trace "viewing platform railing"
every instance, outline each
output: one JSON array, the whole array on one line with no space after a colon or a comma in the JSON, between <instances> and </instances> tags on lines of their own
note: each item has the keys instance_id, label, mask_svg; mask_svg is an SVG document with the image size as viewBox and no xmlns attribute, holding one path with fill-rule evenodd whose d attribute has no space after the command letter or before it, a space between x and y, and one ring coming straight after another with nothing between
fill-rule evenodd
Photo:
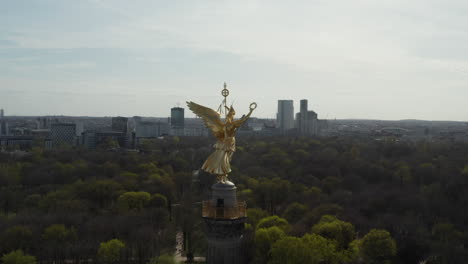
<instances>
[{"instance_id":1,"label":"viewing platform railing","mask_svg":"<svg viewBox=\"0 0 468 264\"><path fill-rule=\"evenodd\" d=\"M246 217L246 204L244 201L240 202L236 202L238 203L233 207L217 207L212 205L211 201L203 201L202 206L202 216L205 217L219 219L235 219L243 217Z\"/></svg>"}]
</instances>

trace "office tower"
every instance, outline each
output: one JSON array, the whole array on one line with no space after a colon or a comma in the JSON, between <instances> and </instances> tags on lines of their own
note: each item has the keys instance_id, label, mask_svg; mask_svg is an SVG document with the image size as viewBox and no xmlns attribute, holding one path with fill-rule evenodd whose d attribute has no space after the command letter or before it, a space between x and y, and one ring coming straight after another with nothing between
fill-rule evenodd
<instances>
[{"instance_id":1,"label":"office tower","mask_svg":"<svg viewBox=\"0 0 468 264\"><path fill-rule=\"evenodd\" d=\"M303 99L301 100L300 101L300 112L303 113L308 111L308 101L307 99Z\"/></svg>"},{"instance_id":2,"label":"office tower","mask_svg":"<svg viewBox=\"0 0 468 264\"><path fill-rule=\"evenodd\" d=\"M76 142L76 124L72 123L55 123L51 124L51 135L52 145L53 147L66 146L66 145L70 146L74 146Z\"/></svg>"},{"instance_id":3,"label":"office tower","mask_svg":"<svg viewBox=\"0 0 468 264\"><path fill-rule=\"evenodd\" d=\"M125 134L128 132L128 118L124 117L113 117L112 119L112 123L111 128L112 126L112 131L119 132L121 132Z\"/></svg>"},{"instance_id":4,"label":"office tower","mask_svg":"<svg viewBox=\"0 0 468 264\"><path fill-rule=\"evenodd\" d=\"M184 108L178 107L173 107L175 108L171 108L171 127L174 128L184 128Z\"/></svg>"},{"instance_id":5,"label":"office tower","mask_svg":"<svg viewBox=\"0 0 468 264\"><path fill-rule=\"evenodd\" d=\"M4 117L4 110L2 109L0 109L0 136L8 136L9 134L9 129L8 124L5 118Z\"/></svg>"},{"instance_id":6,"label":"office tower","mask_svg":"<svg viewBox=\"0 0 468 264\"><path fill-rule=\"evenodd\" d=\"M293 100L278 100L277 124L277 127L283 132L285 132L290 129L294 128L294 111Z\"/></svg>"},{"instance_id":7,"label":"office tower","mask_svg":"<svg viewBox=\"0 0 468 264\"><path fill-rule=\"evenodd\" d=\"M317 116L317 113L308 110L308 100L304 99L300 101L300 112L296 114L296 119L298 131L300 135L307 136L317 135L319 132L319 124Z\"/></svg>"}]
</instances>

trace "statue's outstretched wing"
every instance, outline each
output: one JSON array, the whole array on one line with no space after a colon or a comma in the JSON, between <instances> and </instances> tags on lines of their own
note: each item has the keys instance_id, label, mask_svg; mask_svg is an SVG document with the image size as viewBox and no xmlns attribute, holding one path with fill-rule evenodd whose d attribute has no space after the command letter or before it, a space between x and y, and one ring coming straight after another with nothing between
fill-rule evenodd
<instances>
[{"instance_id":1,"label":"statue's outstretched wing","mask_svg":"<svg viewBox=\"0 0 468 264\"><path fill-rule=\"evenodd\" d=\"M202 118L205 123L206 126L211 130L215 137L219 138L223 138L224 137L224 133L223 129L224 125L221 121L219 113L211 109L195 103L190 101L191 102L187 102L187 105L192 112L198 116Z\"/></svg>"}]
</instances>

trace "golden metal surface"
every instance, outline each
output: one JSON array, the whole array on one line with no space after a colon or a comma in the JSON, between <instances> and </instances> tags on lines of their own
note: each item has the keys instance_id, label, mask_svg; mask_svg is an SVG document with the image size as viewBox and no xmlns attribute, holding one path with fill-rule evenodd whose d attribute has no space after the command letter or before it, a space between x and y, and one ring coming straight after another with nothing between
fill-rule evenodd
<instances>
[{"instance_id":1,"label":"golden metal surface","mask_svg":"<svg viewBox=\"0 0 468 264\"><path fill-rule=\"evenodd\" d=\"M202 216L205 217L219 219L235 219L247 216L246 211L246 203L244 202L237 202L237 204L233 207L217 207L212 205L211 201L203 201L202 206Z\"/></svg>"},{"instance_id":2,"label":"golden metal surface","mask_svg":"<svg viewBox=\"0 0 468 264\"><path fill-rule=\"evenodd\" d=\"M218 112L214 110L192 102L186 102L189 109L198 116L202 118L206 126L212 131L213 135L217 138L217 142L213 146L215 150L207 159L201 168L206 172L217 175L218 182L223 182L227 181L227 176L231 169L230 162L236 149L235 140L235 136L238 128L239 128L248 120L252 113L257 107L257 103L251 103L249 107L249 112L247 115L243 115L240 119L234 121L235 111L233 106L227 107L226 99L229 94L229 91L224 83L224 88L222 92L224 98L218 110ZM225 115L224 121L221 120L221 114L224 109Z\"/></svg>"}]
</instances>

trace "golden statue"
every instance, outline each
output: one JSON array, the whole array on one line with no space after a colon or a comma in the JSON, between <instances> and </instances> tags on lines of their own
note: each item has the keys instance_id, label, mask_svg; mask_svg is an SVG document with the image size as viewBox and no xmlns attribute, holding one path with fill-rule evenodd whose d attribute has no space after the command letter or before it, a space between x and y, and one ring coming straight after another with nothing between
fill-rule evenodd
<instances>
[{"instance_id":1,"label":"golden statue","mask_svg":"<svg viewBox=\"0 0 468 264\"><path fill-rule=\"evenodd\" d=\"M207 159L201 168L206 172L217 175L218 182L223 182L227 181L227 176L231 169L230 162L236 149L235 142L235 136L238 128L240 128L248 119L257 106L257 103L250 103L249 112L247 115L243 115L240 119L234 120L235 111L232 105L229 107L226 106L226 97L230 94L225 83L222 92L224 99L217 112L216 111L193 102L186 102L189 109L198 116L202 118L206 126L212 131L213 135L217 138L217 142L213 146L215 150ZM221 119L221 115L224 109L225 115L224 123Z\"/></svg>"}]
</instances>

